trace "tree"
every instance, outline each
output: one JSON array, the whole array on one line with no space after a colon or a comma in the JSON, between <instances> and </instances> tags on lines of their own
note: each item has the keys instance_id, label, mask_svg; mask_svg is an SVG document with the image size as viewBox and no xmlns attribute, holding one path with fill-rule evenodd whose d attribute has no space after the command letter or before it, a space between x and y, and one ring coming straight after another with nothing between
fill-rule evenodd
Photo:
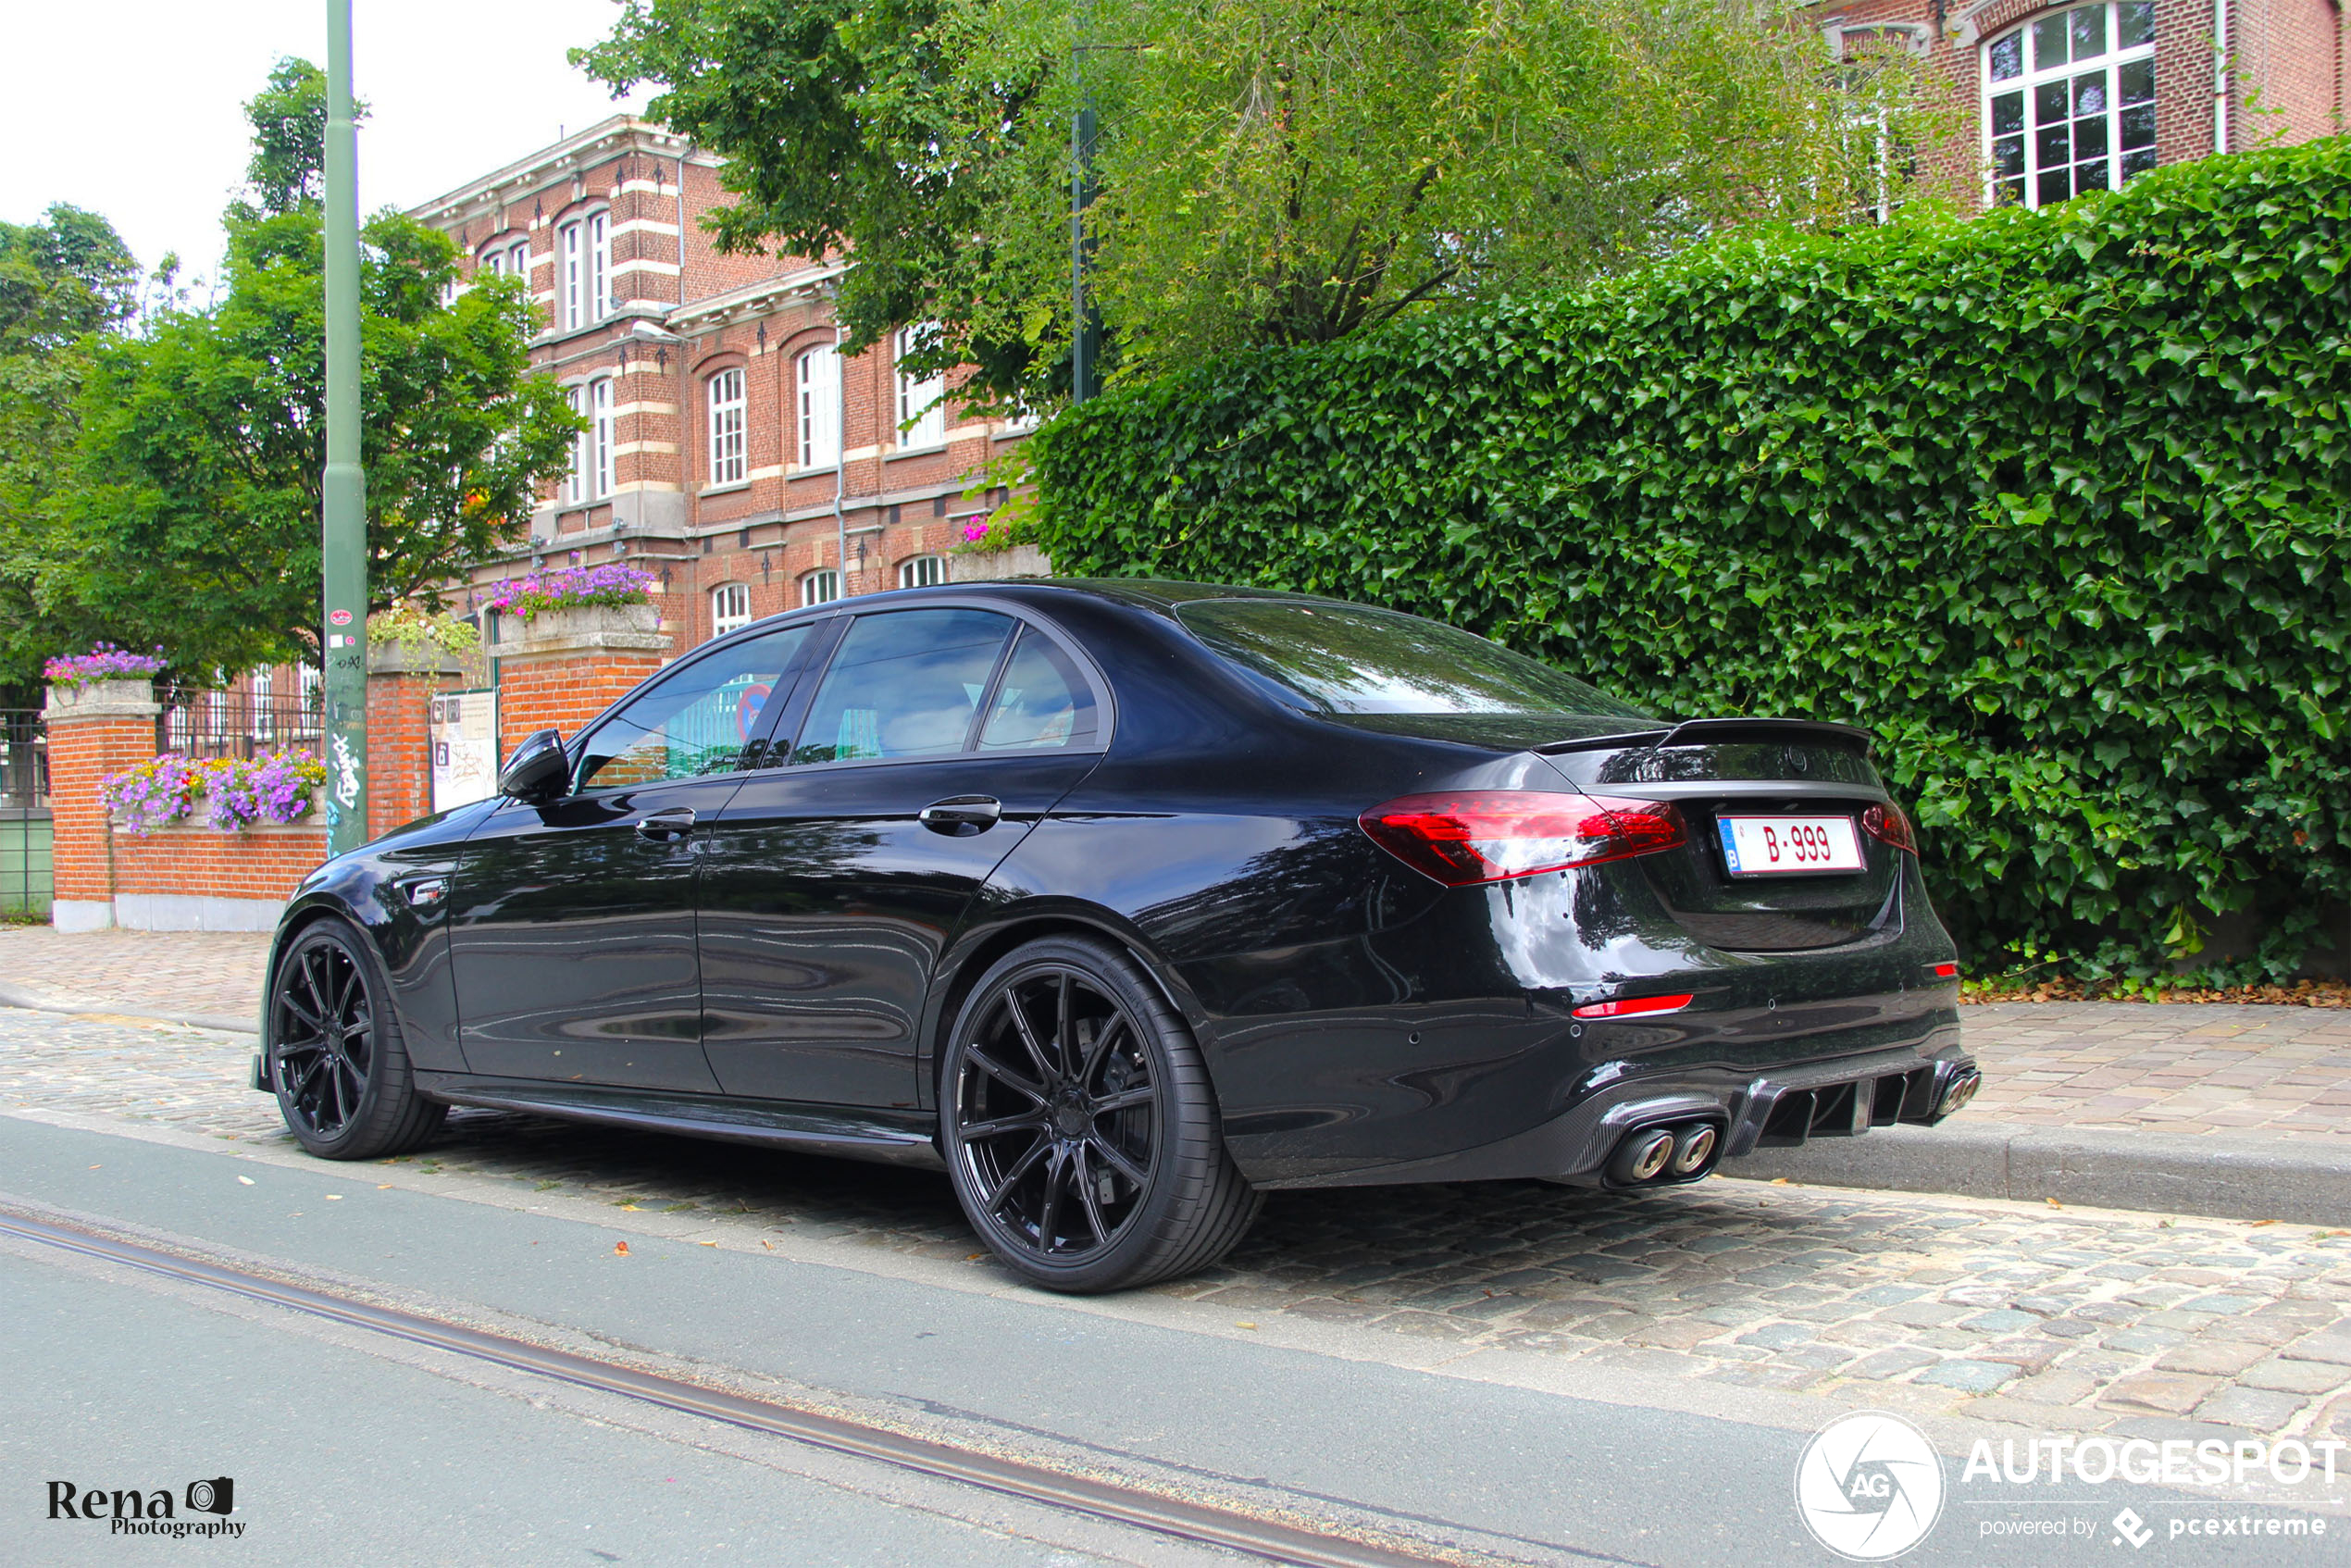
<instances>
[{"instance_id":1,"label":"tree","mask_svg":"<svg viewBox=\"0 0 2351 1568\"><path fill-rule=\"evenodd\" d=\"M1097 107L1094 291L1126 369L1158 370L1254 344L1331 342L1394 317L1644 264L1735 221L1837 222L1881 197L1881 121L1901 117L1909 73L1898 59L1840 70L1812 33L1734 0L1392 0L1367 7L1269 0L630 0L613 36L576 57L616 88L661 83L650 111L728 159L724 177L740 200L709 220L722 246L854 255L840 307L853 346L913 320L941 324L933 361L977 363L988 386L1035 399L1066 383L1072 116L1082 101Z\"/></svg>"},{"instance_id":2,"label":"tree","mask_svg":"<svg viewBox=\"0 0 2351 1568\"><path fill-rule=\"evenodd\" d=\"M44 659L95 627L90 616L50 592L50 578L65 544L46 523L45 508L77 432L73 413L86 363L83 341L91 334L122 327L131 315L140 269L128 248L104 218L67 205L52 205L42 223L21 226L0 223L0 707L31 703Z\"/></svg>"},{"instance_id":3,"label":"tree","mask_svg":"<svg viewBox=\"0 0 2351 1568\"><path fill-rule=\"evenodd\" d=\"M138 332L95 342L80 401L81 426L71 481L52 508L78 543L66 572L74 600L99 615L107 632L128 645L164 644L176 670L194 678L317 654L324 425L323 246L317 177L325 112L323 74L305 61L286 61L247 109L255 130L251 202L229 209L225 292L215 306L160 312ZM437 604L437 587L509 541L526 526L539 483L563 470L579 424L553 383L529 370L531 315L517 281L488 279L456 292L456 254L448 238L389 211L365 225L362 264L363 427L371 604L411 598Z\"/></svg>"}]
</instances>

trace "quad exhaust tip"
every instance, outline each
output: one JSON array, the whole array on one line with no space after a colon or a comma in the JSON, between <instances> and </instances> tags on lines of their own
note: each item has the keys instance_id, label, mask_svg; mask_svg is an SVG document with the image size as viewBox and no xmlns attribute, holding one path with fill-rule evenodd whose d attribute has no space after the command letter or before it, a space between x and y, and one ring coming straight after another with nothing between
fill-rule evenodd
<instances>
[{"instance_id":1,"label":"quad exhaust tip","mask_svg":"<svg viewBox=\"0 0 2351 1568\"><path fill-rule=\"evenodd\" d=\"M1710 1169L1722 1139L1719 1127L1710 1120L1638 1128L1626 1136L1607 1165L1609 1182L1618 1186L1664 1185L1698 1179Z\"/></svg>"}]
</instances>

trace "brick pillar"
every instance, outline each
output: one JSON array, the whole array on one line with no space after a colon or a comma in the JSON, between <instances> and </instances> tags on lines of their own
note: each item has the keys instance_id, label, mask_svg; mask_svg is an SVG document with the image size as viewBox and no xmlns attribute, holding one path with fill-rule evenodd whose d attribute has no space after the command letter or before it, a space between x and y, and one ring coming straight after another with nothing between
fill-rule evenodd
<instances>
[{"instance_id":1,"label":"brick pillar","mask_svg":"<svg viewBox=\"0 0 2351 1568\"><path fill-rule=\"evenodd\" d=\"M394 646L369 650L367 703L369 790L367 833L371 839L431 813L430 703L434 695L453 683L461 672L436 652L413 653Z\"/></svg>"},{"instance_id":2,"label":"brick pillar","mask_svg":"<svg viewBox=\"0 0 2351 1568\"><path fill-rule=\"evenodd\" d=\"M60 931L106 929L115 925L110 821L98 795L101 778L155 757L157 704L145 680L113 680L49 690L45 710L53 807L55 888L53 922Z\"/></svg>"},{"instance_id":3,"label":"brick pillar","mask_svg":"<svg viewBox=\"0 0 2351 1568\"><path fill-rule=\"evenodd\" d=\"M595 607L545 612L523 628L521 641L496 645L499 703L499 751L502 763L516 743L536 729L556 728L567 739L588 721L666 662L671 638L658 628L658 616L650 604L619 607Z\"/></svg>"}]
</instances>

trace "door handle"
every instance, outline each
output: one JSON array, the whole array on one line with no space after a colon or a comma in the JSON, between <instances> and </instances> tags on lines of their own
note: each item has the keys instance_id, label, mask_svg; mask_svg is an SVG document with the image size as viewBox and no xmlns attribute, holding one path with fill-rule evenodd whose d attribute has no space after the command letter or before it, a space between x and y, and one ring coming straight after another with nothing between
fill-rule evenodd
<instances>
[{"instance_id":1,"label":"door handle","mask_svg":"<svg viewBox=\"0 0 2351 1568\"><path fill-rule=\"evenodd\" d=\"M991 828L1001 817L1003 808L999 801L990 797L975 795L947 798L922 808L917 818L927 828L948 836L971 836Z\"/></svg>"},{"instance_id":2,"label":"door handle","mask_svg":"<svg viewBox=\"0 0 2351 1568\"><path fill-rule=\"evenodd\" d=\"M690 808L674 807L650 813L635 824L635 831L640 838L651 841L670 841L683 837L690 832L696 820L695 814Z\"/></svg>"}]
</instances>

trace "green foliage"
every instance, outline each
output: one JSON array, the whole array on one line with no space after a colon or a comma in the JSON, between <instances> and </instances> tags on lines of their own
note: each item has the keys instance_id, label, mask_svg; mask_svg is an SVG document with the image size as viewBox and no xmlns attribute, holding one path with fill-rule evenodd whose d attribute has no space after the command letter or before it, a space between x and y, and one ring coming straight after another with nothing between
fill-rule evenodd
<instances>
[{"instance_id":1,"label":"green foliage","mask_svg":"<svg viewBox=\"0 0 2351 1568\"><path fill-rule=\"evenodd\" d=\"M1911 68L1906 56L1839 70L1810 30L1731 0L1399 0L1366 7L1254 0L628 0L614 36L574 58L616 87L659 82L650 112L728 160L723 176L740 201L707 220L726 246L856 255L840 297L852 349L905 322L939 322L931 366L977 365L979 384L1038 406L1067 388L1073 116L1084 102L1096 107L1093 287L1116 361L1132 373L1197 364L1238 345L1331 342L1393 317L1636 265L1757 212L1833 220L1880 196L1877 119L1900 135Z\"/></svg>"},{"instance_id":2,"label":"green foliage","mask_svg":"<svg viewBox=\"0 0 2351 1568\"><path fill-rule=\"evenodd\" d=\"M0 224L0 705L30 705L44 657L89 641L101 628L96 619L59 603L46 586L51 567L68 547L44 515L77 432L73 412L86 362L82 342L89 334L118 328L131 317L140 272L131 254L104 218L59 204L38 225Z\"/></svg>"},{"instance_id":3,"label":"green foliage","mask_svg":"<svg viewBox=\"0 0 2351 1568\"><path fill-rule=\"evenodd\" d=\"M230 211L226 296L206 310L162 310L137 334L93 342L80 401L81 428L71 474L50 506L74 550L48 579L103 622L99 629L134 647L164 643L180 672L206 681L214 671L317 656L325 398L321 218L311 171L296 165L317 152L309 123L322 116L323 76L290 61L249 108L256 129L255 175L279 182ZM388 212L364 226L361 285L362 404L371 604L413 599L434 610L436 587L527 527L538 483L563 470L578 421L552 382L529 371L530 311L516 280L484 280L445 303L457 261L447 237Z\"/></svg>"},{"instance_id":4,"label":"green foliage","mask_svg":"<svg viewBox=\"0 0 2351 1568\"><path fill-rule=\"evenodd\" d=\"M1847 236L1743 235L1645 274L1312 350L1264 351L1120 392L1050 423L1033 443L1041 491L1039 539L1062 572L1168 576L1296 588L1415 611L1482 631L1668 714L1794 714L1868 726L1892 786L1916 806L1934 893L1983 964L2035 952L2095 971L2148 974L2195 952L2199 910L2260 909L2270 927L2257 968L2281 975L2297 959L2321 902L2351 895L2351 726L2344 690L2351 600L2351 142L2340 139L2158 170L2118 193L2041 212L1912 221Z\"/></svg>"}]
</instances>

